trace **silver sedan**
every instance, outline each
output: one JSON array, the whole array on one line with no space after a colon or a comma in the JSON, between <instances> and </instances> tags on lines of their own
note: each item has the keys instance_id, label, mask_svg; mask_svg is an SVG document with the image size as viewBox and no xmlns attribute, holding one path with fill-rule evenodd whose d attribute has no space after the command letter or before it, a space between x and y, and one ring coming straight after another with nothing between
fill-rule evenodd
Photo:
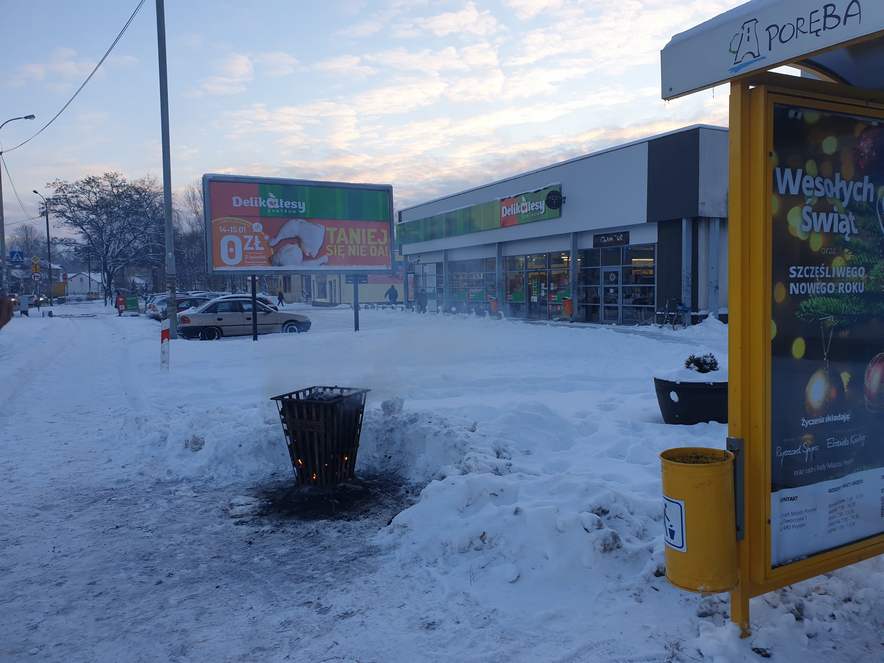
<instances>
[{"instance_id":1,"label":"silver sedan","mask_svg":"<svg viewBox=\"0 0 884 663\"><path fill-rule=\"evenodd\" d=\"M252 302L249 297L234 298L229 296L221 299L215 299L194 309L179 313L178 324L179 333L186 338L198 338L204 340L215 340L225 336L251 335L253 317ZM258 334L263 334L279 332L288 333L301 333L310 330L311 322L307 316L283 310L276 311L258 301L256 310Z\"/></svg>"}]
</instances>

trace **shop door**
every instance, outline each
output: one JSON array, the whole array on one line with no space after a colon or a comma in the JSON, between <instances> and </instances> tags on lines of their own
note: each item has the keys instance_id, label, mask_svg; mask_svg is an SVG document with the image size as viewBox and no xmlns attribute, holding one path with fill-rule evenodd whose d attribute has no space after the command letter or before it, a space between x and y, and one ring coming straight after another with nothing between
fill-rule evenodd
<instances>
[{"instance_id":1,"label":"shop door","mask_svg":"<svg viewBox=\"0 0 884 663\"><path fill-rule=\"evenodd\" d=\"M620 267L613 267L611 268L603 268L602 273L603 292L602 311L601 322L609 324L620 324L620 318L621 297L620 276Z\"/></svg>"},{"instance_id":2,"label":"shop door","mask_svg":"<svg viewBox=\"0 0 884 663\"><path fill-rule=\"evenodd\" d=\"M548 319L548 284L546 271L535 271L527 273L528 287L528 318L533 319Z\"/></svg>"}]
</instances>

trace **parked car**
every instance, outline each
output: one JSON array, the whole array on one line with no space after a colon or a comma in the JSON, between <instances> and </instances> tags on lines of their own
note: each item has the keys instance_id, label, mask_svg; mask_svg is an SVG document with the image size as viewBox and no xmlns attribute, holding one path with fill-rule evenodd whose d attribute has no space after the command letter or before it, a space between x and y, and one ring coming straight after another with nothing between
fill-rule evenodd
<instances>
[{"instance_id":1,"label":"parked car","mask_svg":"<svg viewBox=\"0 0 884 663\"><path fill-rule=\"evenodd\" d=\"M275 300L270 299L269 296L258 294L256 297L257 301L274 310L278 310ZM239 299L244 298L251 299L251 295L247 293L242 294L230 294L222 295L218 298L234 298Z\"/></svg>"},{"instance_id":2,"label":"parked car","mask_svg":"<svg viewBox=\"0 0 884 663\"><path fill-rule=\"evenodd\" d=\"M215 340L225 336L248 335L252 333L252 304L250 296L229 296L215 299L193 310L181 315L178 320L178 333L185 338L198 338L202 340ZM263 334L279 332L288 333L302 333L310 330L311 322L307 316L285 311L278 311L258 301L257 306L258 333Z\"/></svg>"},{"instance_id":3,"label":"parked car","mask_svg":"<svg viewBox=\"0 0 884 663\"><path fill-rule=\"evenodd\" d=\"M188 309L198 307L206 303L212 299L211 297L202 295L196 296L183 293L176 293L176 304L177 312L180 313ZM152 318L158 320L164 320L168 315L168 294L154 299L147 305L146 310L147 315Z\"/></svg>"}]
</instances>

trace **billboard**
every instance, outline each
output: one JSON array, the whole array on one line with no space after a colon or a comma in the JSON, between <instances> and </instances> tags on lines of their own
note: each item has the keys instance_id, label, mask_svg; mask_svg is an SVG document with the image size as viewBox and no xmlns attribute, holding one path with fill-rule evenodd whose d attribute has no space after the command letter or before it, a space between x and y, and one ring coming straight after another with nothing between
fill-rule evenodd
<instances>
[{"instance_id":1,"label":"billboard","mask_svg":"<svg viewBox=\"0 0 884 663\"><path fill-rule=\"evenodd\" d=\"M783 103L773 104L772 225L770 385L770 497L771 567L780 566L884 533L884 130L881 119Z\"/></svg>"},{"instance_id":2,"label":"billboard","mask_svg":"<svg viewBox=\"0 0 884 663\"><path fill-rule=\"evenodd\" d=\"M390 272L392 265L391 256L393 206L391 185L354 184L208 174L203 176L203 188L208 268L210 273L322 272Z\"/></svg>"}]
</instances>

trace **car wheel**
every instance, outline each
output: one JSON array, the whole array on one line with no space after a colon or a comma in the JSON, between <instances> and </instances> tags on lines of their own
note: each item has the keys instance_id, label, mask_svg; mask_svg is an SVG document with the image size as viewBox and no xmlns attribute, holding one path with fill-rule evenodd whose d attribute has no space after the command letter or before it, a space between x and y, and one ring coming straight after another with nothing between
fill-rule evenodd
<instances>
[{"instance_id":1,"label":"car wheel","mask_svg":"<svg viewBox=\"0 0 884 663\"><path fill-rule=\"evenodd\" d=\"M289 321L283 324L282 329L283 333L300 333L301 329L297 322Z\"/></svg>"},{"instance_id":2,"label":"car wheel","mask_svg":"<svg viewBox=\"0 0 884 663\"><path fill-rule=\"evenodd\" d=\"M222 335L221 330L215 327L210 327L212 328L207 328L200 331L199 336L200 340L219 340Z\"/></svg>"}]
</instances>

